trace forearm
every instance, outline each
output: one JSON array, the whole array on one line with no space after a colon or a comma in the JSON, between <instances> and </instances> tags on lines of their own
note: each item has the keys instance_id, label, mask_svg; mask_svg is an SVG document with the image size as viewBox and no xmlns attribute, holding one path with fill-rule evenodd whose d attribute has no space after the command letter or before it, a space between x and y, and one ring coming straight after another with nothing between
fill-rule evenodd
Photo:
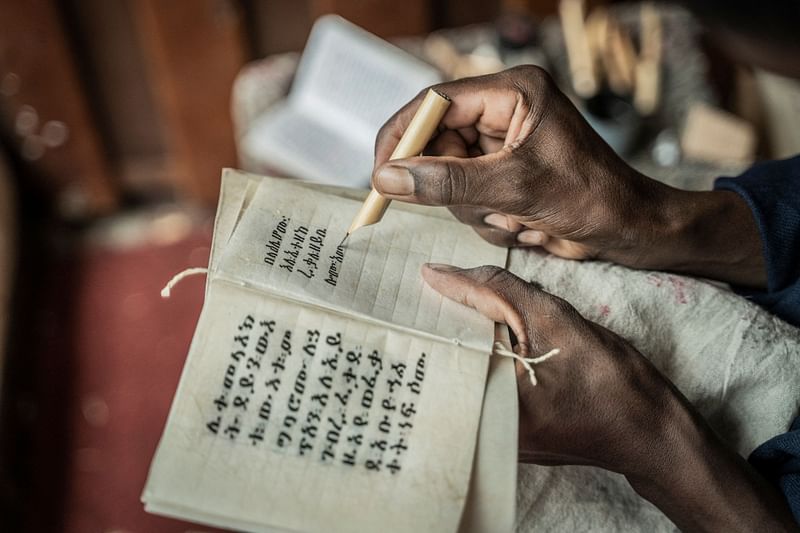
<instances>
[{"instance_id":1,"label":"forearm","mask_svg":"<svg viewBox=\"0 0 800 533\"><path fill-rule=\"evenodd\" d=\"M689 408L682 408L678 414L669 417L668 432L661 435L650 461L639 465L626 476L635 490L659 508L683 531L799 531L782 494L765 480L740 456L726 447L700 417Z\"/></svg>"}]
</instances>

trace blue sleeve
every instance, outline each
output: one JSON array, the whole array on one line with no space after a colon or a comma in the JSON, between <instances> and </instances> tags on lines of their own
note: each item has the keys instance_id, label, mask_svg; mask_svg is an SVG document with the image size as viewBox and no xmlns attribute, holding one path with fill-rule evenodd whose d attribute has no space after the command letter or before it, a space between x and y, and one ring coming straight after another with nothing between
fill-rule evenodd
<instances>
[{"instance_id":1,"label":"blue sleeve","mask_svg":"<svg viewBox=\"0 0 800 533\"><path fill-rule=\"evenodd\" d=\"M737 178L719 178L715 184L715 189L732 191L740 195L747 203L753 212L763 243L763 251L767 269L768 285L765 291L735 289L791 324L800 327L800 155L787 160L768 162L754 166ZM800 524L800 418L798 416L787 433L774 437L754 450L748 461L765 477L780 487L785 495L796 520Z\"/></svg>"},{"instance_id":2,"label":"blue sleeve","mask_svg":"<svg viewBox=\"0 0 800 533\"><path fill-rule=\"evenodd\" d=\"M766 478L780 487L788 502L796 521L800 524L800 416L792 424L789 432L772 438L754 450L749 458L749 462Z\"/></svg>"},{"instance_id":3,"label":"blue sleeve","mask_svg":"<svg viewBox=\"0 0 800 533\"><path fill-rule=\"evenodd\" d=\"M719 178L715 183L715 189L732 191L738 194L746 201L753 213L762 239L764 256L767 269L768 286L766 291L755 291L738 288L737 291L791 324L800 327L800 155L790 159L769 162L756 165L737 178Z\"/></svg>"}]
</instances>

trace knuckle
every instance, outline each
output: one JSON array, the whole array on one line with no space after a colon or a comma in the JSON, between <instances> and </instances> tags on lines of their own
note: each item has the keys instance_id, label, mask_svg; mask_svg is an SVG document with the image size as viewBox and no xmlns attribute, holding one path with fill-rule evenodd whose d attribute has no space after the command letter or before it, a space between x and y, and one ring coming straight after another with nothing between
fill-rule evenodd
<instances>
[{"instance_id":1,"label":"knuckle","mask_svg":"<svg viewBox=\"0 0 800 533\"><path fill-rule=\"evenodd\" d=\"M375 139L374 148L374 153L377 158L382 147L388 150L389 146L384 146L391 143L392 135L393 131L399 127L398 123L400 119L398 114L396 114L389 118L379 129Z\"/></svg>"},{"instance_id":2,"label":"knuckle","mask_svg":"<svg viewBox=\"0 0 800 533\"><path fill-rule=\"evenodd\" d=\"M507 271L496 265L483 265L475 269L476 276L481 283L488 284L493 280L497 279L507 273Z\"/></svg>"},{"instance_id":3,"label":"knuckle","mask_svg":"<svg viewBox=\"0 0 800 533\"><path fill-rule=\"evenodd\" d=\"M464 93L464 92L474 88L476 78L461 78L454 80L435 84L424 90L423 93L427 93L428 90L433 90L441 94L443 94L451 98L455 95Z\"/></svg>"},{"instance_id":4,"label":"knuckle","mask_svg":"<svg viewBox=\"0 0 800 533\"><path fill-rule=\"evenodd\" d=\"M540 67L532 65L525 65L523 73L524 73L523 78L531 88L548 89L553 86L554 81L549 73L544 69Z\"/></svg>"},{"instance_id":5,"label":"knuckle","mask_svg":"<svg viewBox=\"0 0 800 533\"><path fill-rule=\"evenodd\" d=\"M476 280L487 289L491 291L501 298L509 302L515 299L519 295L520 289L519 285L520 279L506 269L493 265L484 265L476 269Z\"/></svg>"},{"instance_id":6,"label":"knuckle","mask_svg":"<svg viewBox=\"0 0 800 533\"><path fill-rule=\"evenodd\" d=\"M529 120L536 121L537 116L545 111L552 104L551 100L560 93L551 75L545 70L540 67L534 66L524 66L522 72L512 78L515 91L518 93L524 105L529 111Z\"/></svg>"},{"instance_id":7,"label":"knuckle","mask_svg":"<svg viewBox=\"0 0 800 533\"><path fill-rule=\"evenodd\" d=\"M505 269L494 265L484 265L474 269L474 275L477 282L481 285L499 294L505 293L510 283L510 279L515 277Z\"/></svg>"},{"instance_id":8,"label":"knuckle","mask_svg":"<svg viewBox=\"0 0 800 533\"><path fill-rule=\"evenodd\" d=\"M411 99L407 105L408 106L419 103L422 101L429 90L436 90L437 85L432 85L422 89Z\"/></svg>"},{"instance_id":9,"label":"knuckle","mask_svg":"<svg viewBox=\"0 0 800 533\"><path fill-rule=\"evenodd\" d=\"M449 82L443 82L431 85L424 89L415 97L415 101L419 100L420 102L425 97L428 92L432 90L440 95L450 96L449 94L456 86L457 88L456 82L451 81Z\"/></svg>"},{"instance_id":10,"label":"knuckle","mask_svg":"<svg viewBox=\"0 0 800 533\"><path fill-rule=\"evenodd\" d=\"M519 65L506 71L514 75L514 77L531 78L529 77L540 75L539 73L544 72L543 68L533 65L528 64L526 65Z\"/></svg>"},{"instance_id":11,"label":"knuckle","mask_svg":"<svg viewBox=\"0 0 800 533\"><path fill-rule=\"evenodd\" d=\"M423 97L430 90L432 90L440 93L445 92L450 84L446 82L442 82L444 83L439 83L431 85L422 91L417 95L417 98Z\"/></svg>"},{"instance_id":12,"label":"knuckle","mask_svg":"<svg viewBox=\"0 0 800 533\"><path fill-rule=\"evenodd\" d=\"M397 117L393 116L384 123L377 132L375 144L377 148L385 139L389 133L390 129L394 127L394 123Z\"/></svg>"}]
</instances>

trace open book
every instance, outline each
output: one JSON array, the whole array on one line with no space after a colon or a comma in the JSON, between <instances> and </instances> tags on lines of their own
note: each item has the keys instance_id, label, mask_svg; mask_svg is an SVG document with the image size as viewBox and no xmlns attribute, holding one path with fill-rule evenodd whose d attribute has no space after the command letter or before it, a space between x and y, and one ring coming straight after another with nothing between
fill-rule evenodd
<instances>
[{"instance_id":1,"label":"open book","mask_svg":"<svg viewBox=\"0 0 800 533\"><path fill-rule=\"evenodd\" d=\"M142 497L148 511L220 526L252 531L432 531L509 531L513 526L516 483L517 402L512 361L489 358L496 326L474 311L441 297L421 280L420 266L427 261L464 266L505 265L506 251L486 243L443 210L394 204L381 223L355 232L344 247L338 246L360 204L357 192L225 170L203 308L162 438Z\"/></svg>"},{"instance_id":2,"label":"open book","mask_svg":"<svg viewBox=\"0 0 800 533\"><path fill-rule=\"evenodd\" d=\"M424 88L442 80L437 70L407 53L335 15L326 15L315 23L306 46L288 98L255 121L249 132L241 140L242 149L259 167L318 182L355 187L368 187L372 168L374 140L382 124L398 109Z\"/></svg>"}]
</instances>

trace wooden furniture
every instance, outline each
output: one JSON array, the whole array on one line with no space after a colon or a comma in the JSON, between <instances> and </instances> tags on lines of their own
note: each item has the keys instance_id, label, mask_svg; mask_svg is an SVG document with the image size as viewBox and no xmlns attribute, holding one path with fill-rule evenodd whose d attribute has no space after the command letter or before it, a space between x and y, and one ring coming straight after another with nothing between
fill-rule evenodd
<instances>
[{"instance_id":1,"label":"wooden furniture","mask_svg":"<svg viewBox=\"0 0 800 533\"><path fill-rule=\"evenodd\" d=\"M68 37L63 28L56 3L50 0L33 0L24 2L0 2L0 106L3 130L47 188L53 191L65 215L95 214L109 211L117 205L118 197L100 133L96 127L85 91L81 84L76 58L70 52ZM61 139L47 140L47 127L61 129Z\"/></svg>"}]
</instances>

